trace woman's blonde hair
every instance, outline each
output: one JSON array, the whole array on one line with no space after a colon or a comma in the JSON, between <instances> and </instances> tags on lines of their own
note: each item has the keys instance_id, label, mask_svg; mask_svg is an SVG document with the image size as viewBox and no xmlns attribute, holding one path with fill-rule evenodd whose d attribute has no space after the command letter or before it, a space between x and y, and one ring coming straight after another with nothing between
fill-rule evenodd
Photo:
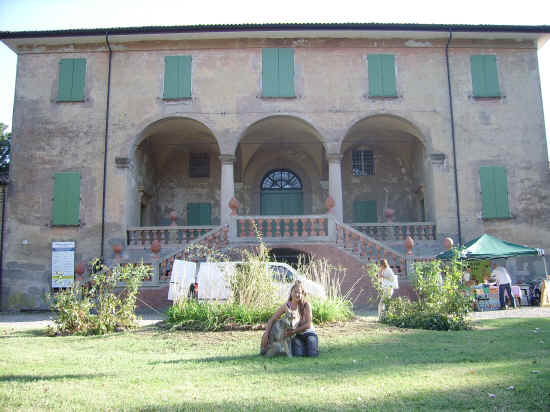
<instances>
[{"instance_id":1,"label":"woman's blonde hair","mask_svg":"<svg viewBox=\"0 0 550 412\"><path fill-rule=\"evenodd\" d=\"M292 294L295 288L300 287L302 288L304 299L307 295L307 294L303 285L302 281L298 280L297 279L292 287L291 287L289 295L288 302L291 302L292 298ZM300 303L298 309L300 314L300 318L304 316L305 306L305 300L303 299Z\"/></svg>"},{"instance_id":2,"label":"woman's blonde hair","mask_svg":"<svg viewBox=\"0 0 550 412\"><path fill-rule=\"evenodd\" d=\"M389 263L388 263L387 259L382 259L381 258L380 263L383 267L387 268L389 267Z\"/></svg>"}]
</instances>

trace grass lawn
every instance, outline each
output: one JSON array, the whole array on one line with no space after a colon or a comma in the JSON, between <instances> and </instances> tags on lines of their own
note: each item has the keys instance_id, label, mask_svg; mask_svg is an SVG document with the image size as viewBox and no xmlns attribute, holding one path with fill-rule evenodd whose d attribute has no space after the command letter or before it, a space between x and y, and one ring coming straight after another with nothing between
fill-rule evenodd
<instances>
[{"instance_id":1,"label":"grass lawn","mask_svg":"<svg viewBox=\"0 0 550 412\"><path fill-rule=\"evenodd\" d=\"M317 328L320 339L320 357L316 359L288 358L265 359L257 355L261 331L201 333L197 332L169 332L156 327L147 327L134 332L97 337L47 337L44 330L0 329L0 410L17 411L125 410L133 411L210 410L341 410L468 410L529 411L550 410L550 319L505 319L477 322L474 331L448 332L397 329L378 324L371 318L360 318L353 322Z\"/></svg>"}]
</instances>

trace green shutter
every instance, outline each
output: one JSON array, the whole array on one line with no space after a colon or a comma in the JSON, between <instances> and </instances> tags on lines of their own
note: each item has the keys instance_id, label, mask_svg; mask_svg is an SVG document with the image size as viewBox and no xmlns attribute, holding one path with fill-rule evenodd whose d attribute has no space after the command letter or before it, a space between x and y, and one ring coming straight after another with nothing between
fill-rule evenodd
<instances>
[{"instance_id":1,"label":"green shutter","mask_svg":"<svg viewBox=\"0 0 550 412\"><path fill-rule=\"evenodd\" d=\"M86 59L82 58L77 59L61 59L59 65L58 92L57 101L84 101L84 94L86 70Z\"/></svg>"},{"instance_id":2,"label":"green shutter","mask_svg":"<svg viewBox=\"0 0 550 412\"><path fill-rule=\"evenodd\" d=\"M262 97L278 97L278 50L275 48L263 48L262 51Z\"/></svg>"},{"instance_id":3,"label":"green shutter","mask_svg":"<svg viewBox=\"0 0 550 412\"><path fill-rule=\"evenodd\" d=\"M500 95L498 76L496 61L496 56L492 55L474 55L470 57L471 63L472 84L474 97L499 97Z\"/></svg>"},{"instance_id":4,"label":"green shutter","mask_svg":"<svg viewBox=\"0 0 550 412\"><path fill-rule=\"evenodd\" d=\"M292 48L279 48L278 51L278 73L279 93L279 97L295 97L294 86L294 52Z\"/></svg>"},{"instance_id":5,"label":"green shutter","mask_svg":"<svg viewBox=\"0 0 550 412\"><path fill-rule=\"evenodd\" d=\"M377 204L375 200L371 200L369 201L355 201L353 205L353 222L358 223L372 223L377 222Z\"/></svg>"},{"instance_id":6,"label":"green shutter","mask_svg":"<svg viewBox=\"0 0 550 412\"><path fill-rule=\"evenodd\" d=\"M54 177L54 194L52 214L52 225L57 226L70 226L79 225L80 191L80 173L76 172L69 172L65 173L57 173Z\"/></svg>"},{"instance_id":7,"label":"green shutter","mask_svg":"<svg viewBox=\"0 0 550 412\"><path fill-rule=\"evenodd\" d=\"M188 203L187 208L187 224L191 226L211 225L211 203Z\"/></svg>"},{"instance_id":8,"label":"green shutter","mask_svg":"<svg viewBox=\"0 0 550 412\"><path fill-rule=\"evenodd\" d=\"M369 96L374 97L397 97L395 75L395 58L393 55L385 54L370 54L367 56L368 66L369 88Z\"/></svg>"},{"instance_id":9,"label":"green shutter","mask_svg":"<svg viewBox=\"0 0 550 412\"><path fill-rule=\"evenodd\" d=\"M164 91L163 97L166 99L172 99L191 98L191 78L192 56L165 56Z\"/></svg>"},{"instance_id":10,"label":"green shutter","mask_svg":"<svg viewBox=\"0 0 550 412\"><path fill-rule=\"evenodd\" d=\"M292 48L264 48L262 51L262 97L295 97L294 84L294 52Z\"/></svg>"},{"instance_id":11,"label":"green shutter","mask_svg":"<svg viewBox=\"0 0 550 412\"><path fill-rule=\"evenodd\" d=\"M508 191L506 171L505 167L495 166L485 166L479 168L482 197L482 218L506 218L510 217L508 201Z\"/></svg>"}]
</instances>

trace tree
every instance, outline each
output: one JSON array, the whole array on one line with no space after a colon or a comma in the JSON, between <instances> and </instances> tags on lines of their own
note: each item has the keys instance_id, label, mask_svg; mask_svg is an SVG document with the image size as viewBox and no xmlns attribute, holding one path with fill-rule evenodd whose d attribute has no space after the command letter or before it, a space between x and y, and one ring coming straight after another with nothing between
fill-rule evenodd
<instances>
[{"instance_id":1,"label":"tree","mask_svg":"<svg viewBox=\"0 0 550 412\"><path fill-rule=\"evenodd\" d=\"M10 155L11 138L12 132L6 132L8 126L0 122L0 173L6 173L9 171Z\"/></svg>"}]
</instances>

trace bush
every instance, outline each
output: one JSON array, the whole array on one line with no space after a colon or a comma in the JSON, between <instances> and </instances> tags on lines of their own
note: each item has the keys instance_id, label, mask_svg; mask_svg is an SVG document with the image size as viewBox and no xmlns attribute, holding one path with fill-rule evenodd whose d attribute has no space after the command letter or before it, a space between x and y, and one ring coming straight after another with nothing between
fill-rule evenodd
<instances>
[{"instance_id":1,"label":"bush","mask_svg":"<svg viewBox=\"0 0 550 412\"><path fill-rule=\"evenodd\" d=\"M463 330L471 328L471 324L467 316L473 306L473 297L467 294L465 289L461 282L463 271L463 264L456 258L445 264L438 260L417 264L413 278L413 287L419 300L412 302L407 297L385 298L386 311L381 315L380 321L391 325L406 328L419 328L433 330ZM369 265L368 272L379 299L382 295L382 288L377 276L379 268L377 265Z\"/></svg>"},{"instance_id":2,"label":"bush","mask_svg":"<svg viewBox=\"0 0 550 412\"><path fill-rule=\"evenodd\" d=\"M144 264L128 265L120 265L110 269L97 259L91 262L91 268L90 281L83 285L76 281L72 287L50 296L50 308L59 315L54 322L54 328L50 327L48 332L52 335L97 335L135 327L137 317L135 313L137 296L142 280L149 276L150 268ZM118 282L126 282L126 286L120 291L116 291Z\"/></svg>"}]
</instances>

